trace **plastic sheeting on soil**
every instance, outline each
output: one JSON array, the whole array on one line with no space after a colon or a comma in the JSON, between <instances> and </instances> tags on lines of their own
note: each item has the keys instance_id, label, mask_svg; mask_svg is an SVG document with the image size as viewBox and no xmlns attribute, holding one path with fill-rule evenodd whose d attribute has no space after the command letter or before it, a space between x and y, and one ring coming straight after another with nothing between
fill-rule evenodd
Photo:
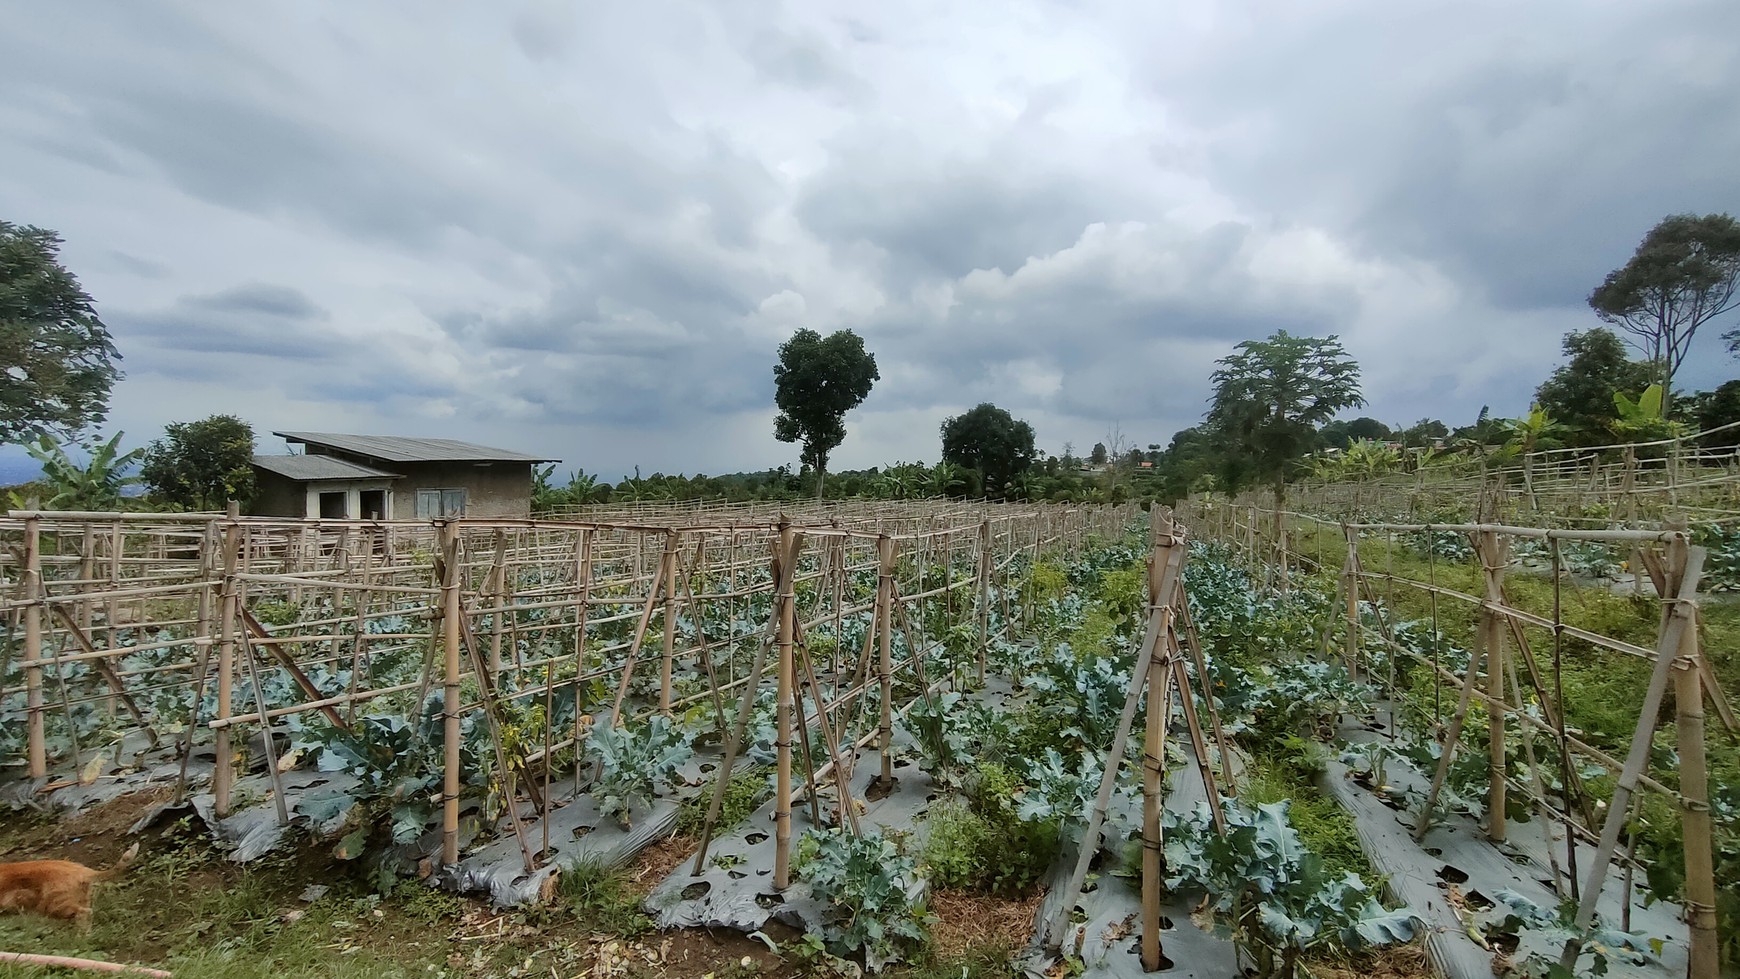
<instances>
[{"instance_id":1,"label":"plastic sheeting on soil","mask_svg":"<svg viewBox=\"0 0 1740 979\"><path fill-rule=\"evenodd\" d=\"M1140 958L1140 883L1111 874L1123 858L1121 841L1107 839L1103 833L1097 873L1090 875L1073 917L1079 922L1071 925L1060 944L1063 950L1080 956L1084 976L1126 979L1152 975L1143 969ZM1162 954L1172 965L1164 970L1167 976L1192 979L1227 979L1238 974L1236 949L1230 939L1202 928L1191 919L1189 906L1168 895L1162 905ZM1022 955L1022 967L1029 976L1040 977L1056 961L1039 947L1045 922L1055 915L1062 902L1080 848L1068 845L1049 874L1046 895L1036 914L1035 944ZM1195 755L1185 730L1170 731L1168 739L1183 749L1187 763L1168 771L1166 809L1185 814L1208 797L1192 759ZM1120 795L1114 796L1112 808L1121 809L1131 825L1140 825L1142 804L1140 795Z\"/></svg>"},{"instance_id":2,"label":"plastic sheeting on soil","mask_svg":"<svg viewBox=\"0 0 1740 979\"><path fill-rule=\"evenodd\" d=\"M737 827L717 838L708 849L708 860L699 876L693 875L693 853L650 893L645 904L661 928L724 927L750 933L762 929L770 919L799 928L819 929L830 907L810 897L808 885L796 880L782 893L772 888L774 800L770 799ZM853 797L865 805L859 817L860 829L890 834L913 831L940 795L930 777L906 758L915 754L910 739L897 726L895 738L895 789L880 800L865 801L870 781L880 773L880 753L874 750L858 751L849 784ZM792 826L794 841L815 825L808 804L793 805ZM836 792L826 790L817 797L826 812L837 808ZM827 789L834 785L831 776L824 781Z\"/></svg>"},{"instance_id":3,"label":"plastic sheeting on soil","mask_svg":"<svg viewBox=\"0 0 1740 979\"><path fill-rule=\"evenodd\" d=\"M1414 806L1402 806L1399 811L1381 797L1353 781L1347 766L1332 760L1321 780L1324 788L1354 815L1362 846L1378 870L1387 875L1395 898L1413 908L1425 923L1428 949L1446 979L1491 979L1495 953L1478 945L1467 931L1506 914L1494 895L1509 888L1550 909L1558 906L1547 847L1556 848L1561 868L1567 866L1562 827L1535 817L1526 822L1511 820L1505 844L1488 842L1476 821L1458 813L1430 830L1419 844L1412 839ZM1687 930L1678 905L1658 899L1648 907L1632 907L1631 929L1665 941L1660 962L1639 966L1610 957L1609 979L1665 979L1685 975ZM1385 778L1394 787L1423 799L1432 773L1419 773L1406 763L1391 760ZM1383 739L1382 721L1345 723L1340 735L1354 745ZM1606 887L1598 903L1598 915L1616 927L1621 920L1624 887ZM1513 958L1519 959L1533 950L1557 959L1560 948L1525 930ZM1454 879L1472 920L1464 921L1448 897ZM1579 848L1579 871L1586 872L1593 846Z\"/></svg>"}]
</instances>

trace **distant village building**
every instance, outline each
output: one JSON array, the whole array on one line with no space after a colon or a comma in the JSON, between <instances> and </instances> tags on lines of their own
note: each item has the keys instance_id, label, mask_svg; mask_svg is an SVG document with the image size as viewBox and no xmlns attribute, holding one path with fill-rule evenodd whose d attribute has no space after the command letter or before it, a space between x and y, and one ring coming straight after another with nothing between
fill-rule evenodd
<instances>
[{"instance_id":1,"label":"distant village building","mask_svg":"<svg viewBox=\"0 0 1740 979\"><path fill-rule=\"evenodd\" d=\"M523 518L530 515L534 465L558 461L456 440L302 432L273 432L290 443L306 447L303 455L254 456L257 491L250 510L257 515L337 519L433 519L452 516Z\"/></svg>"}]
</instances>

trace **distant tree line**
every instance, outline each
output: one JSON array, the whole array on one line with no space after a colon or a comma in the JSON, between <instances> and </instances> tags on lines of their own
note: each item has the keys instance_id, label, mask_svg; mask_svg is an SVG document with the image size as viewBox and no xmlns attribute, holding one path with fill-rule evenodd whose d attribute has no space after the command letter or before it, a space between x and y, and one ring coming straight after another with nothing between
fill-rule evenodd
<instances>
[{"instance_id":1,"label":"distant tree line","mask_svg":"<svg viewBox=\"0 0 1740 979\"><path fill-rule=\"evenodd\" d=\"M1463 456L1496 461L1548 448L1659 440L1740 422L1740 379L1706 391L1678 392L1673 385L1698 329L1740 306L1740 224L1727 214L1669 216L1648 232L1632 257L1590 293L1587 304L1606 325L1571 332L1562 339L1565 360L1540 383L1526 411L1511 419L1484 410L1467 425L1427 418L1396 427L1369 416L1341 417L1364 406L1359 367L1335 338L1299 337L1284 330L1239 344L1217 363L1204 421L1141 449L1114 429L1081 460L1068 443L1055 455L1036 448L1033 426L992 403L980 404L942 423L938 461L832 472L829 459L847 437L845 415L865 401L880 375L874 356L854 332L799 330L777 350L774 437L800 446L798 466L722 475L635 475L612 484L578 469L557 484L553 468L536 473L534 506L543 509L596 502L645 500L956 497L1084 502L1173 501L1194 492L1265 488L1283 503L1290 479L1357 478ZM241 419L225 415L171 425L148 447L122 450L120 434L98 436L121 359L89 296L59 261L60 238L52 231L0 221L0 443L21 444L44 467L42 480L11 490L11 504L100 511L130 506L166 509L215 509L253 494L253 431ZM1709 435L1710 448L1740 447L1740 433ZM1721 335L1740 356L1739 327Z\"/></svg>"}]
</instances>

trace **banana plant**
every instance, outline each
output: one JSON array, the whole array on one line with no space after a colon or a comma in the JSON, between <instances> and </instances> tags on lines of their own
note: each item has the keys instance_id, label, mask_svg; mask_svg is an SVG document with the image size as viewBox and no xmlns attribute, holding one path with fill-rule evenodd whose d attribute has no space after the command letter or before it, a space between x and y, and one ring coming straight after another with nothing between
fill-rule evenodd
<instances>
[{"instance_id":1,"label":"banana plant","mask_svg":"<svg viewBox=\"0 0 1740 979\"><path fill-rule=\"evenodd\" d=\"M1663 387L1659 384L1653 384L1641 392L1635 400L1618 391L1614 391L1614 403L1619 418L1610 424L1617 435L1630 441L1650 441L1681 437L1687 433L1687 426L1683 423L1667 420L1664 411Z\"/></svg>"},{"instance_id":2,"label":"banana plant","mask_svg":"<svg viewBox=\"0 0 1740 979\"><path fill-rule=\"evenodd\" d=\"M1510 438L1506 446L1521 455L1523 466L1524 486L1531 510L1538 509L1532 478L1533 464L1533 454L1538 449L1556 445L1560 436L1569 431L1564 425L1551 418L1547 411L1538 405L1531 405L1529 413L1524 417L1507 421L1505 425Z\"/></svg>"},{"instance_id":3,"label":"banana plant","mask_svg":"<svg viewBox=\"0 0 1740 979\"><path fill-rule=\"evenodd\" d=\"M118 432L108 440L88 446L89 460L82 466L70 457L63 446L45 434L38 442L25 444L26 451L42 466L44 482L52 495L40 505L45 509L68 510L112 511L120 510L124 488L142 482L141 477L127 473L143 458L143 448L120 454L118 444L124 433ZM24 502L14 498L14 505Z\"/></svg>"}]
</instances>

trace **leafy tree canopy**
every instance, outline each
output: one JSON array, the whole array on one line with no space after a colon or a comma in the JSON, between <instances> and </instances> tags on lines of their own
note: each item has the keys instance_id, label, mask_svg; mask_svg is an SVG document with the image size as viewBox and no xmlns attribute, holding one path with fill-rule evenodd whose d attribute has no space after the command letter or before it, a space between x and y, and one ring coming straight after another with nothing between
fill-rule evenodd
<instances>
[{"instance_id":1,"label":"leafy tree canopy","mask_svg":"<svg viewBox=\"0 0 1740 979\"><path fill-rule=\"evenodd\" d=\"M165 428L165 437L155 441L147 448L141 475L153 494L162 502L191 510L219 510L233 499L245 505L252 497L256 486L253 468L254 438L251 425L232 415L215 415L199 421L172 423Z\"/></svg>"},{"instance_id":2,"label":"leafy tree canopy","mask_svg":"<svg viewBox=\"0 0 1740 979\"><path fill-rule=\"evenodd\" d=\"M1394 434L1388 426L1373 418L1363 416L1350 420L1340 420L1327 423L1320 431L1320 440L1325 445L1345 449L1355 441L1385 441L1391 439Z\"/></svg>"},{"instance_id":3,"label":"leafy tree canopy","mask_svg":"<svg viewBox=\"0 0 1740 979\"><path fill-rule=\"evenodd\" d=\"M1567 333L1561 346L1568 359L1536 390L1536 404L1567 427L1567 441L1575 445L1600 445L1610 438L1610 428L1617 419L1614 393L1637 394L1651 383L1652 369L1649 364L1633 361L1627 355L1624 344L1612 330L1598 327L1589 330Z\"/></svg>"},{"instance_id":4,"label":"leafy tree canopy","mask_svg":"<svg viewBox=\"0 0 1740 979\"><path fill-rule=\"evenodd\" d=\"M1291 467L1311 449L1318 427L1343 410L1366 404L1359 390L1360 368L1334 336L1324 338L1296 337L1281 329L1267 339L1241 342L1211 376L1216 388L1207 420L1227 442L1229 464L1221 468L1233 488L1248 478L1266 479L1274 486L1278 510L1284 501L1285 480Z\"/></svg>"},{"instance_id":5,"label":"leafy tree canopy","mask_svg":"<svg viewBox=\"0 0 1740 979\"><path fill-rule=\"evenodd\" d=\"M779 441L801 443L803 464L814 468L817 474L817 496L821 495L829 455L845 439L844 414L862 402L880 376L873 355L865 350L862 339L849 330L838 331L825 338L815 331L802 328L780 347L774 371L776 386L775 404L781 410L775 421L775 434Z\"/></svg>"},{"instance_id":6,"label":"leafy tree canopy","mask_svg":"<svg viewBox=\"0 0 1740 979\"><path fill-rule=\"evenodd\" d=\"M1396 434L1405 445L1411 447L1423 447L1431 445L1434 440L1447 438L1452 434L1444 422L1435 419L1423 418L1412 425Z\"/></svg>"},{"instance_id":7,"label":"leafy tree canopy","mask_svg":"<svg viewBox=\"0 0 1740 979\"><path fill-rule=\"evenodd\" d=\"M1108 450L1106 446L1103 442L1096 442L1091 451L1089 459L1089 463L1093 465L1103 465L1107 463L1108 459Z\"/></svg>"},{"instance_id":8,"label":"leafy tree canopy","mask_svg":"<svg viewBox=\"0 0 1740 979\"><path fill-rule=\"evenodd\" d=\"M105 418L110 388L121 375L114 363L121 359L89 296L57 259L61 239L52 231L0 221L0 443L13 443L46 435L69 437Z\"/></svg>"},{"instance_id":9,"label":"leafy tree canopy","mask_svg":"<svg viewBox=\"0 0 1740 979\"><path fill-rule=\"evenodd\" d=\"M1729 380L1710 392L1702 392L1694 395L1692 412L1699 430L1707 432L1728 425L1740 423L1740 380ZM1740 445L1740 426L1702 439L1707 449L1729 449Z\"/></svg>"},{"instance_id":10,"label":"leafy tree canopy","mask_svg":"<svg viewBox=\"0 0 1740 979\"><path fill-rule=\"evenodd\" d=\"M942 457L944 461L975 470L981 475L984 491L995 496L1008 496L1011 484L1032 466L1036 452L1034 431L1029 423L1014 418L1009 412L990 403L983 403L961 415L949 418L941 427Z\"/></svg>"},{"instance_id":11,"label":"leafy tree canopy","mask_svg":"<svg viewBox=\"0 0 1740 979\"><path fill-rule=\"evenodd\" d=\"M1705 322L1734 308L1740 298L1735 289L1740 279L1740 223L1727 214L1667 216L1647 234L1630 260L1622 267L1611 272L1589 297L1589 304L1602 319L1629 332L1656 367L1655 381L1663 386L1665 415L1671 415L1671 384L1697 330ZM1739 330L1724 334L1733 348L1740 343Z\"/></svg>"}]
</instances>

